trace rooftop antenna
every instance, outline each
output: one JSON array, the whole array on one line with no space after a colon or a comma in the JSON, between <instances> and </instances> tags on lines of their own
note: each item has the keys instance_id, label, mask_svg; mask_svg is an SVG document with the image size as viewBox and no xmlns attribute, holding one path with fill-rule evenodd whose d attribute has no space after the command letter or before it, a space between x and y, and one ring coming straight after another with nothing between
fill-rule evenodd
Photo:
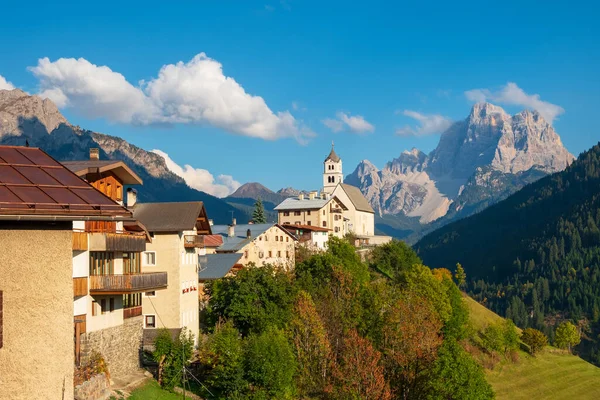
<instances>
[{"instance_id":1,"label":"rooftop antenna","mask_svg":"<svg viewBox=\"0 0 600 400\"><path fill-rule=\"evenodd\" d=\"M234 213L233 209L231 212L230 210L231 216L231 220L233 224Z\"/></svg>"}]
</instances>

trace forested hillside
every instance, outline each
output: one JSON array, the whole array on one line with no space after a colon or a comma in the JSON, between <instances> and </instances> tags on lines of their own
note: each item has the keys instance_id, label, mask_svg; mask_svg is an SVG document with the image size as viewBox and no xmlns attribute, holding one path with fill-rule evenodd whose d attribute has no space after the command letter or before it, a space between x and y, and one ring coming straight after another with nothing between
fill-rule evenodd
<instances>
[{"instance_id":1,"label":"forested hillside","mask_svg":"<svg viewBox=\"0 0 600 400\"><path fill-rule=\"evenodd\" d=\"M539 180L499 203L474 216L455 222L424 237L415 247L422 260L432 267L451 267L460 262L467 273L467 290L474 298L493 310L512 319L522 328L529 326L544 330L552 336L552 326L566 318L577 323L587 339L577 349L583 356L598 364L600 360L597 338L600 315L600 192L600 145L596 145L581 156L565 170Z\"/></svg>"}]
</instances>

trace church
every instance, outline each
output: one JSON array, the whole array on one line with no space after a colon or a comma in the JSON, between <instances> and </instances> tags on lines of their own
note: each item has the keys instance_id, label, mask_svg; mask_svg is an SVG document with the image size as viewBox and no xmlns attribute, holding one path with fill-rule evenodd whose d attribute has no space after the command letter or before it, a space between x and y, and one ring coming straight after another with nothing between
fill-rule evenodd
<instances>
[{"instance_id":1,"label":"church","mask_svg":"<svg viewBox=\"0 0 600 400\"><path fill-rule=\"evenodd\" d=\"M316 191L309 192L308 195L301 194L297 197L287 199L274 208L278 213L278 223L287 227L299 227L309 231L317 227L321 230L326 229L331 235L342 237L349 233L354 234L361 244L366 244L390 240L386 237L375 236L374 221L374 211L366 199L358 188L344 183L343 178L342 160L336 153L333 145L329 154L323 162L323 186L320 192Z\"/></svg>"}]
</instances>

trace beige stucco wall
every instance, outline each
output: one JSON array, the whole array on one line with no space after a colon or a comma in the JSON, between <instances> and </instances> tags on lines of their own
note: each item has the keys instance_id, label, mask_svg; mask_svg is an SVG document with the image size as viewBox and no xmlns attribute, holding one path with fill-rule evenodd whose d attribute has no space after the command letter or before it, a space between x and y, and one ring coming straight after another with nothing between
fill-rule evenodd
<instances>
[{"instance_id":1,"label":"beige stucco wall","mask_svg":"<svg viewBox=\"0 0 600 400\"><path fill-rule=\"evenodd\" d=\"M280 265L287 269L293 268L295 261L295 241L285 232L277 226L273 226L266 231L243 248L241 249L240 253L244 254L240 260L241 264L246 265L252 262L257 266L261 266L265 264ZM271 253L271 257L269 257L269 250ZM278 240L275 240L277 235ZM278 251L280 255L278 258Z\"/></svg>"},{"instance_id":2,"label":"beige stucco wall","mask_svg":"<svg viewBox=\"0 0 600 400\"><path fill-rule=\"evenodd\" d=\"M332 234L336 236L341 237L345 235L344 222L341 214L338 214L330 212L332 206L339 208L343 208L342 205L346 203L333 198L324 207L318 210L294 210L278 211L278 224L290 224L294 225L298 224L315 226L318 227L324 227L330 229ZM296 211L300 213L300 215L295 215ZM323 226L323 222L326 222L326 226ZM284 215L287 211L289 215ZM336 215L339 215L338 219L336 219Z\"/></svg>"},{"instance_id":3,"label":"beige stucco wall","mask_svg":"<svg viewBox=\"0 0 600 400\"><path fill-rule=\"evenodd\" d=\"M360 211L357 211L344 190L338 185L333 193L334 196L338 197L343 204L349 209L343 213L344 217L348 218L352 228L349 227L349 231L359 235L369 236L374 235L374 214Z\"/></svg>"},{"instance_id":4,"label":"beige stucco wall","mask_svg":"<svg viewBox=\"0 0 600 400\"><path fill-rule=\"evenodd\" d=\"M41 225L34 226L29 230L10 230L0 226L0 288L3 292L4 302L3 320L4 346L0 350L0 398L17 400L24 399L73 399L74 344L72 262L72 238L71 227L68 223L63 230L47 230Z\"/></svg>"},{"instance_id":5,"label":"beige stucco wall","mask_svg":"<svg viewBox=\"0 0 600 400\"><path fill-rule=\"evenodd\" d=\"M198 294L197 290L183 293L183 289L191 287L198 288L198 248L185 248L183 236L197 233L193 231L183 232L180 236L179 246L180 252L186 256L181 257L181 263L179 268L180 274L179 282L173 282L179 284L180 304L180 326L185 328L194 334L197 339L199 331L199 309Z\"/></svg>"}]
</instances>

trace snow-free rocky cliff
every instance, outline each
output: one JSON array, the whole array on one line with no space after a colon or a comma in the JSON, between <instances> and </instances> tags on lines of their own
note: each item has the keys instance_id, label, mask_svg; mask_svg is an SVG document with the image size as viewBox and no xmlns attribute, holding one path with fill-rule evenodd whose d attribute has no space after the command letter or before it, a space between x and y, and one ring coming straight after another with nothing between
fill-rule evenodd
<instances>
[{"instance_id":1,"label":"snow-free rocky cliff","mask_svg":"<svg viewBox=\"0 0 600 400\"><path fill-rule=\"evenodd\" d=\"M473 106L469 116L465 120L456 122L442 134L438 146L428 155L416 149L405 151L397 158L388 163L380 170L367 160L362 161L352 173L346 177L345 181L360 188L375 210L381 216L388 214L419 218L423 225L441 218L479 211L481 204L489 205L506 197L524 185L546 174L562 170L575 159L566 149L554 129L538 112L526 110L512 116L499 107L488 103L480 103Z\"/></svg>"}]
</instances>

